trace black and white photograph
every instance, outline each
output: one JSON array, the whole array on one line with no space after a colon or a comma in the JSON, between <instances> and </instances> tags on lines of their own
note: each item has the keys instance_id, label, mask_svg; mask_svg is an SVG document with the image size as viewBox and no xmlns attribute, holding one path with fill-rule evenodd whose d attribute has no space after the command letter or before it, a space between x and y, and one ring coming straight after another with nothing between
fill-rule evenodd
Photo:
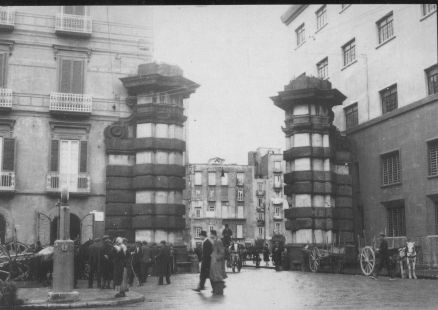
<instances>
[{"instance_id":1,"label":"black and white photograph","mask_svg":"<svg viewBox=\"0 0 438 310\"><path fill-rule=\"evenodd\" d=\"M12 3L0 7L0 309L123 309L130 310L365 309L438 309L438 46L437 3L250 3L160 4L144 1L140 3Z\"/></svg>"}]
</instances>

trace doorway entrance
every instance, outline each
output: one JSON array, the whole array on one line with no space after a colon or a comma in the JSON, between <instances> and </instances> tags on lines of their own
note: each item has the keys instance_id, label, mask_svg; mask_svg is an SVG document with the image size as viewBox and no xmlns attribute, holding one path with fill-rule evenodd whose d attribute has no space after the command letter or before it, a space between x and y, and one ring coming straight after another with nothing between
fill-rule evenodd
<instances>
[{"instance_id":1,"label":"doorway entrance","mask_svg":"<svg viewBox=\"0 0 438 310\"><path fill-rule=\"evenodd\" d=\"M80 239L81 232L81 228L80 221L79 217L71 213L70 214L70 240L75 240L78 236ZM51 240L50 239L52 245L54 242L58 237L58 233L59 217L57 216L52 220L51 227L51 234L50 232Z\"/></svg>"}]
</instances>

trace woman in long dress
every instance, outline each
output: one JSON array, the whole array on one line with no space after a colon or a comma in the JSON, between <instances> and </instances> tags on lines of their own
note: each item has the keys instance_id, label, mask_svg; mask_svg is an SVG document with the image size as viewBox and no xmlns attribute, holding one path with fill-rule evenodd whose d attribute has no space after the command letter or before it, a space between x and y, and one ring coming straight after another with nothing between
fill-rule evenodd
<instances>
[{"instance_id":1,"label":"woman in long dress","mask_svg":"<svg viewBox=\"0 0 438 310\"><path fill-rule=\"evenodd\" d=\"M115 244L113 248L112 256L113 262L113 278L115 289L118 293L114 297L126 297L125 292L128 291L127 282L128 282L127 275L127 270L128 264L130 260L130 254L127 248L126 242L122 237L117 237Z\"/></svg>"},{"instance_id":2,"label":"woman in long dress","mask_svg":"<svg viewBox=\"0 0 438 310\"><path fill-rule=\"evenodd\" d=\"M225 249L221 240L218 239L216 230L212 230L210 233L210 237L212 241L213 245L213 250L211 255L210 276L210 280L213 290L213 295L223 295L223 291L225 287L225 281L224 281L227 277L225 270Z\"/></svg>"}]
</instances>

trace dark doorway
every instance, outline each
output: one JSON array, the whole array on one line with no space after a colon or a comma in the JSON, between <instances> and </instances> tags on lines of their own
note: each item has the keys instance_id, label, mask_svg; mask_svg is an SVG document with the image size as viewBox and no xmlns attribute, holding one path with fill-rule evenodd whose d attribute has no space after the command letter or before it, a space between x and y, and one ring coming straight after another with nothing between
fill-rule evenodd
<instances>
[{"instance_id":1,"label":"dark doorway","mask_svg":"<svg viewBox=\"0 0 438 310\"><path fill-rule=\"evenodd\" d=\"M3 215L0 215L0 240L3 245L5 243L6 229L6 221Z\"/></svg>"},{"instance_id":2,"label":"dark doorway","mask_svg":"<svg viewBox=\"0 0 438 310\"><path fill-rule=\"evenodd\" d=\"M70 214L70 240L74 240L78 237L80 238L81 229L80 220L76 215L72 214ZM52 220L51 227L51 232L50 234L51 239L50 241L52 245L54 242L58 237L58 227L59 217L57 216Z\"/></svg>"}]
</instances>

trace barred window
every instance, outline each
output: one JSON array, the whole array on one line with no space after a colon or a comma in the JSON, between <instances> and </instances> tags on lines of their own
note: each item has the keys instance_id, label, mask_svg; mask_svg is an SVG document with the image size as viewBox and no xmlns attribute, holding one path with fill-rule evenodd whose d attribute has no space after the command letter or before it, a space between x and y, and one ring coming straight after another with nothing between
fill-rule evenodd
<instances>
[{"instance_id":1,"label":"barred window","mask_svg":"<svg viewBox=\"0 0 438 310\"><path fill-rule=\"evenodd\" d=\"M437 4L434 4L430 3L428 4L422 4L422 12L423 16L425 16L431 13L437 9Z\"/></svg>"},{"instance_id":2,"label":"barred window","mask_svg":"<svg viewBox=\"0 0 438 310\"><path fill-rule=\"evenodd\" d=\"M382 185L387 185L399 183L401 182L401 168L400 163L399 152L397 151L382 156Z\"/></svg>"},{"instance_id":3,"label":"barred window","mask_svg":"<svg viewBox=\"0 0 438 310\"><path fill-rule=\"evenodd\" d=\"M391 12L390 14L384 17L377 22L378 31L379 39L379 44L380 44L386 41L394 36L393 21L393 15Z\"/></svg>"},{"instance_id":4,"label":"barred window","mask_svg":"<svg viewBox=\"0 0 438 310\"><path fill-rule=\"evenodd\" d=\"M318 31L320 29L327 24L327 14L326 5L323 5L321 8L316 11L317 23L317 27Z\"/></svg>"},{"instance_id":5,"label":"barred window","mask_svg":"<svg viewBox=\"0 0 438 310\"><path fill-rule=\"evenodd\" d=\"M388 236L395 237L400 236L404 236L406 235L405 230L406 232L405 225L405 211L404 206L400 206L396 207L391 207L387 208L387 218L389 233L388 231Z\"/></svg>"},{"instance_id":6,"label":"barred window","mask_svg":"<svg viewBox=\"0 0 438 310\"><path fill-rule=\"evenodd\" d=\"M296 32L296 36L297 46L299 46L305 42L305 27L304 23L298 27L295 31Z\"/></svg>"},{"instance_id":7,"label":"barred window","mask_svg":"<svg viewBox=\"0 0 438 310\"><path fill-rule=\"evenodd\" d=\"M397 89L397 85L395 84L391 86L386 88L385 89L380 91L380 94L382 106L382 113L384 114L392 111L398 108Z\"/></svg>"},{"instance_id":8,"label":"barred window","mask_svg":"<svg viewBox=\"0 0 438 310\"><path fill-rule=\"evenodd\" d=\"M356 55L355 38L347 43L342 47L343 53L343 66L345 66L351 63L355 60L356 60Z\"/></svg>"},{"instance_id":9,"label":"barred window","mask_svg":"<svg viewBox=\"0 0 438 310\"><path fill-rule=\"evenodd\" d=\"M346 122L346 128L349 129L354 127L358 125L358 105L359 104L355 103L349 106L344 109Z\"/></svg>"},{"instance_id":10,"label":"barred window","mask_svg":"<svg viewBox=\"0 0 438 310\"><path fill-rule=\"evenodd\" d=\"M324 79L328 77L328 58L326 58L324 59L318 63L317 64L317 69L318 77L322 79Z\"/></svg>"},{"instance_id":11,"label":"barred window","mask_svg":"<svg viewBox=\"0 0 438 310\"><path fill-rule=\"evenodd\" d=\"M438 93L438 65L436 65L426 70L427 81L428 85L428 94L430 95Z\"/></svg>"},{"instance_id":12,"label":"barred window","mask_svg":"<svg viewBox=\"0 0 438 310\"><path fill-rule=\"evenodd\" d=\"M428 156L429 176L438 176L438 140L435 140L429 143L428 144Z\"/></svg>"}]
</instances>

